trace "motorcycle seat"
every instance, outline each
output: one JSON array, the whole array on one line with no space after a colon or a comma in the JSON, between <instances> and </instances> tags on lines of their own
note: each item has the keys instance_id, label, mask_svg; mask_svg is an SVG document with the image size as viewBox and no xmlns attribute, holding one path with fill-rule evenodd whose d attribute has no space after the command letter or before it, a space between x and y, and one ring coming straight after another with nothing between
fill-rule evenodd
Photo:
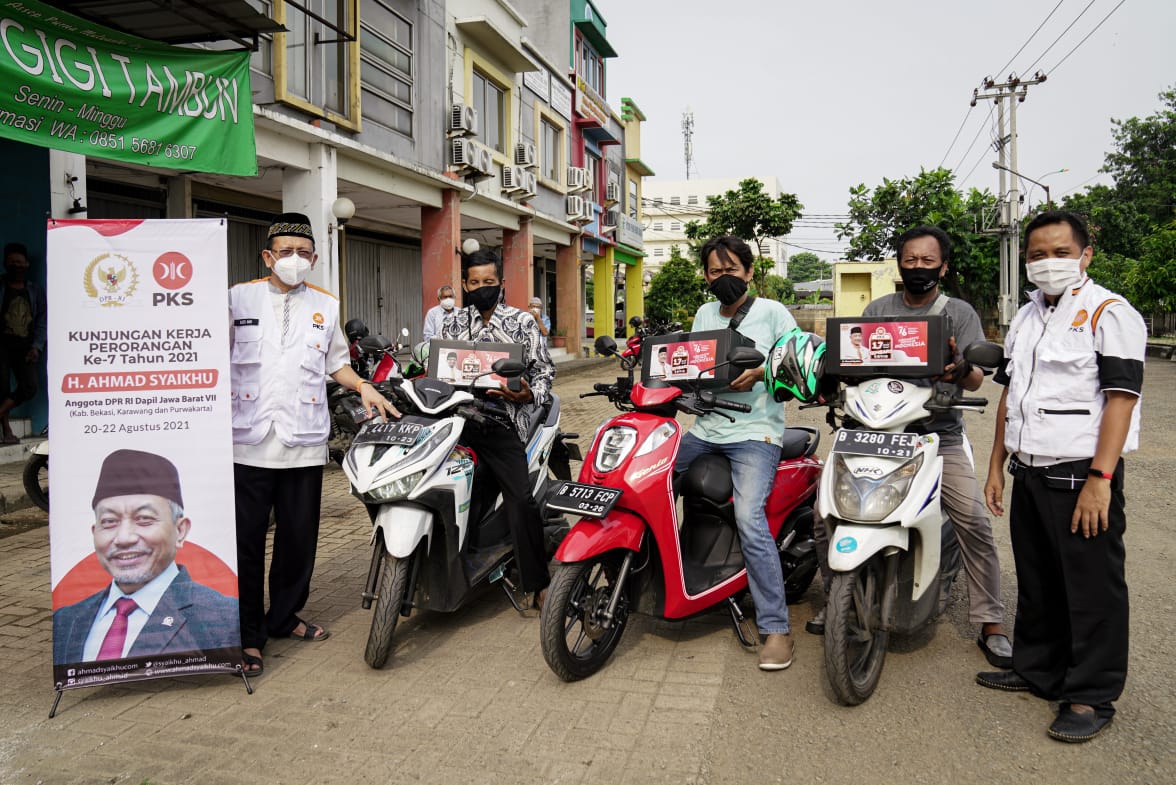
<instances>
[{"instance_id":1,"label":"motorcycle seat","mask_svg":"<svg viewBox=\"0 0 1176 785\"><path fill-rule=\"evenodd\" d=\"M559 398L553 393L549 402L542 405L532 407L529 413L527 432L527 440L528 444L542 425L558 423L559 409Z\"/></svg>"},{"instance_id":2,"label":"motorcycle seat","mask_svg":"<svg viewBox=\"0 0 1176 785\"><path fill-rule=\"evenodd\" d=\"M810 444L814 438L815 432L811 430L802 428L785 428L782 437L782 447L780 461L802 457L811 451Z\"/></svg>"}]
</instances>

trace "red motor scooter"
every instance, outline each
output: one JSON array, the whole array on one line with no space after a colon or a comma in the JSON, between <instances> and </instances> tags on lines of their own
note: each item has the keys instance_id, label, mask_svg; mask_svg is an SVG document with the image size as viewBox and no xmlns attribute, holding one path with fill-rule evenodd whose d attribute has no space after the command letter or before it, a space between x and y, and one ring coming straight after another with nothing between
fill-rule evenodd
<instances>
[{"instance_id":1,"label":"red motor scooter","mask_svg":"<svg viewBox=\"0 0 1176 785\"><path fill-rule=\"evenodd\" d=\"M682 388L654 378L633 384L634 356L620 359L628 375L580 396L605 395L622 412L601 426L583 463L578 482L562 484L549 498L547 507L580 516L554 556L559 561L540 618L543 655L551 669L566 682L586 678L601 668L617 647L631 612L642 612L669 620L685 619L726 603L741 644L751 649L759 642L735 600L747 588L747 576L734 517L730 465L723 455L704 455L675 480L673 469L683 431L675 419L677 411L699 416L725 416L720 410L749 411L745 404L724 400L695 384ZM801 597L818 570L813 532L813 508L822 462L814 455L820 438L815 428L788 428L765 512L782 560L786 596L793 602ZM759 367L765 358L755 349L735 348L727 361L742 369ZM614 340L604 335L594 343L599 354L618 355ZM682 497L681 518L675 499L678 491Z\"/></svg>"}]
</instances>

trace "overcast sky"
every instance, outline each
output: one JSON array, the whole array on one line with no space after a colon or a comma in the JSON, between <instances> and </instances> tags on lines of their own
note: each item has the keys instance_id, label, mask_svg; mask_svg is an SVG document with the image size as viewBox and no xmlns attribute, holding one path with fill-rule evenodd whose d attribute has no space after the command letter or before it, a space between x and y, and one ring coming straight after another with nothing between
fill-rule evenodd
<instances>
[{"instance_id":1,"label":"overcast sky","mask_svg":"<svg viewBox=\"0 0 1176 785\"><path fill-rule=\"evenodd\" d=\"M642 132L642 158L663 179L685 178L681 117L688 106L694 113L694 157L698 178L777 175L784 190L796 193L811 217L793 229L793 242L835 257L839 244L822 215L846 213L849 187L909 176L942 164L958 171L957 185L998 190L996 155L988 145L997 117L989 100L968 111L972 92L984 77L1045 71L1049 81L1033 87L1018 109L1018 171L1049 184L1053 198L1109 178L1097 172L1111 143L1111 119L1150 115L1159 109L1158 93L1176 82L1176 0L1124 0L1098 0L824 0L804 3L780 0L595 0L619 56L608 63L608 100L616 108L622 96L632 97L648 117ZM1033 205L1044 198L1039 186L1029 197Z\"/></svg>"}]
</instances>

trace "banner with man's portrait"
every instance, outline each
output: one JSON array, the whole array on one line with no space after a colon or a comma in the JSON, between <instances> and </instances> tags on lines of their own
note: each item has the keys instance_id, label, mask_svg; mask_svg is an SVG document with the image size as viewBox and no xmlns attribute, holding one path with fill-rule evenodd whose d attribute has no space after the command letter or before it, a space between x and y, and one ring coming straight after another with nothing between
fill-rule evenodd
<instances>
[{"instance_id":1,"label":"banner with man's portrait","mask_svg":"<svg viewBox=\"0 0 1176 785\"><path fill-rule=\"evenodd\" d=\"M227 229L222 219L200 220L50 220L48 227L48 368L50 407L50 529L53 608L54 683L59 689L205 672L236 672L241 661L233 493L227 301Z\"/></svg>"}]
</instances>

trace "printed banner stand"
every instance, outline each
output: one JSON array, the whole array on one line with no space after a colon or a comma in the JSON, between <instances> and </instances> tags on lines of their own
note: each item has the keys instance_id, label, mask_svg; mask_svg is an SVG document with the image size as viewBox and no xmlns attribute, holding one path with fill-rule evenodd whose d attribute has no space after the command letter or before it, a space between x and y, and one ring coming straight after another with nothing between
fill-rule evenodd
<instances>
[{"instance_id":1,"label":"printed banner stand","mask_svg":"<svg viewBox=\"0 0 1176 785\"><path fill-rule=\"evenodd\" d=\"M227 288L227 228L223 219L192 220L49 220L47 241L48 365L52 467L55 475L72 479L51 485L50 549L53 620L54 716L64 690L206 672L241 675L249 694L253 691L243 667L239 623L232 461Z\"/></svg>"}]
</instances>

